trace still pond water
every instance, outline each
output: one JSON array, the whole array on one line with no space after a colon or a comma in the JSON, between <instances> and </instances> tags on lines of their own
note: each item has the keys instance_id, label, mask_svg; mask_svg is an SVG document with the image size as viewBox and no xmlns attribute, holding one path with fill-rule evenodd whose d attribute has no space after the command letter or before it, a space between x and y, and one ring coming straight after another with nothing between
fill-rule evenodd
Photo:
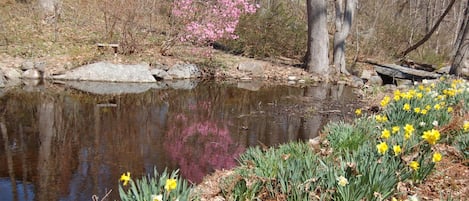
<instances>
[{"instance_id":1,"label":"still pond water","mask_svg":"<svg viewBox=\"0 0 469 201\"><path fill-rule=\"evenodd\" d=\"M238 156L249 147L261 145L273 146L290 141L304 140L316 137L324 125L330 121L347 120L353 112L356 99L352 89L342 86L322 84L313 86L270 86L259 83L226 83L200 82L191 84L191 87L158 87L139 93L112 95L98 95L73 88L68 85L54 85L50 84L0 91L0 124L3 125L0 141L0 200L36 200L40 201L63 200L90 200L93 195L103 197L111 188L110 200L118 199L117 189L119 176L124 172L130 171L133 178L152 173L155 166L160 171L178 169L183 177L194 183L200 182L204 176L218 169L230 168L236 165Z\"/></svg>"}]
</instances>

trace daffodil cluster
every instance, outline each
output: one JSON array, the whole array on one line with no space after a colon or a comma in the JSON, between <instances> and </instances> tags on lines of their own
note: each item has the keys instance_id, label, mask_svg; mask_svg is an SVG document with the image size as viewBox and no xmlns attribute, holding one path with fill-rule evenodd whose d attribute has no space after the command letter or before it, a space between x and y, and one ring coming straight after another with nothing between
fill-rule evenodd
<instances>
[{"instance_id":1,"label":"daffodil cluster","mask_svg":"<svg viewBox=\"0 0 469 201\"><path fill-rule=\"evenodd\" d=\"M165 171L160 175L155 168L153 177L149 175L140 179L133 180L130 176L130 172L127 172L121 175L119 181L123 183L119 187L119 194L122 201L144 200L157 201L168 201L189 200L191 186L186 183L188 182L182 179L178 179L178 170L173 171L170 175Z\"/></svg>"},{"instance_id":2,"label":"daffodil cluster","mask_svg":"<svg viewBox=\"0 0 469 201\"><path fill-rule=\"evenodd\" d=\"M374 120L378 123L378 133L376 145L376 152L383 157L388 156L394 157L398 160L403 160L410 170L418 173L419 177L424 176L423 172L429 172L428 169L433 168L434 164L442 160L443 156L435 145L439 143L442 137L441 129L443 125L447 124L452 120L455 109L463 107L468 108L467 101L469 97L469 85L463 80L447 80L443 79L439 82L421 84L414 88L409 89L405 91L395 90L391 96L385 96L380 102L383 112L379 113L374 116ZM461 126L463 131L469 131L469 124L467 120Z\"/></svg>"}]
</instances>

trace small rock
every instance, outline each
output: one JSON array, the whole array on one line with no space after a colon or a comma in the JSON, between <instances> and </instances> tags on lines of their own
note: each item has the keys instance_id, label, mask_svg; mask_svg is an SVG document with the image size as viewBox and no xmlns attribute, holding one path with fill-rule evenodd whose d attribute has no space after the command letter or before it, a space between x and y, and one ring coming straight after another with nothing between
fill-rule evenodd
<instances>
[{"instance_id":1,"label":"small rock","mask_svg":"<svg viewBox=\"0 0 469 201\"><path fill-rule=\"evenodd\" d=\"M381 77L376 75L375 76L371 76L367 83L369 83L371 85L379 86L383 85L383 81Z\"/></svg>"},{"instance_id":2,"label":"small rock","mask_svg":"<svg viewBox=\"0 0 469 201\"><path fill-rule=\"evenodd\" d=\"M299 79L301 80L298 80L298 83L303 84L307 82L303 79Z\"/></svg>"},{"instance_id":3,"label":"small rock","mask_svg":"<svg viewBox=\"0 0 469 201\"><path fill-rule=\"evenodd\" d=\"M363 80L361 78L354 76L352 77L351 86L354 87L359 88L363 86L364 84Z\"/></svg>"},{"instance_id":4,"label":"small rock","mask_svg":"<svg viewBox=\"0 0 469 201\"><path fill-rule=\"evenodd\" d=\"M297 77L295 76L288 76L288 81L296 81L297 79Z\"/></svg>"},{"instance_id":5,"label":"small rock","mask_svg":"<svg viewBox=\"0 0 469 201\"><path fill-rule=\"evenodd\" d=\"M176 64L170 68L167 72L167 73L175 79L182 79L197 78L202 76L202 72L199 69L195 64Z\"/></svg>"},{"instance_id":6,"label":"small rock","mask_svg":"<svg viewBox=\"0 0 469 201\"><path fill-rule=\"evenodd\" d=\"M288 81L287 84L292 85L296 84L296 82L294 81Z\"/></svg>"},{"instance_id":7,"label":"small rock","mask_svg":"<svg viewBox=\"0 0 469 201\"><path fill-rule=\"evenodd\" d=\"M173 78L173 77L169 75L166 71L161 69L155 68L156 69L151 69L150 71L153 76L158 80L172 80Z\"/></svg>"},{"instance_id":8,"label":"small rock","mask_svg":"<svg viewBox=\"0 0 469 201\"><path fill-rule=\"evenodd\" d=\"M31 61L26 61L21 64L21 69L24 71L32 69L34 69L34 63Z\"/></svg>"},{"instance_id":9,"label":"small rock","mask_svg":"<svg viewBox=\"0 0 469 201\"><path fill-rule=\"evenodd\" d=\"M13 68L4 68L2 69L1 69L5 77L9 80L20 80L21 76L21 74L20 70Z\"/></svg>"},{"instance_id":10,"label":"small rock","mask_svg":"<svg viewBox=\"0 0 469 201\"><path fill-rule=\"evenodd\" d=\"M371 70L363 70L360 76L360 78L366 80L370 80L372 76L373 75L377 74L373 71Z\"/></svg>"},{"instance_id":11,"label":"small rock","mask_svg":"<svg viewBox=\"0 0 469 201\"><path fill-rule=\"evenodd\" d=\"M35 62L34 64L34 68L38 70L40 72L45 72L46 64L44 61L39 61L41 62Z\"/></svg>"},{"instance_id":12,"label":"small rock","mask_svg":"<svg viewBox=\"0 0 469 201\"><path fill-rule=\"evenodd\" d=\"M30 70L26 70L23 74L23 78L34 79L39 79L41 76L40 72L38 70L34 69L28 69Z\"/></svg>"}]
</instances>

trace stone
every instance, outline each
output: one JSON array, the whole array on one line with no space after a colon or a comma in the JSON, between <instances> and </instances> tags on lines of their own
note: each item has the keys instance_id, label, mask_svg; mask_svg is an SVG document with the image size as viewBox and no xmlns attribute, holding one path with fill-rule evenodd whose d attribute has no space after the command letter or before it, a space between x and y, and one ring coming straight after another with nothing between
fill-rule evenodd
<instances>
[{"instance_id":1,"label":"stone","mask_svg":"<svg viewBox=\"0 0 469 201\"><path fill-rule=\"evenodd\" d=\"M31 61L26 61L21 64L21 69L24 71L32 69L34 69L34 63Z\"/></svg>"},{"instance_id":2,"label":"stone","mask_svg":"<svg viewBox=\"0 0 469 201\"><path fill-rule=\"evenodd\" d=\"M202 73L195 64L175 64L167 71L168 75L175 79L184 79L197 78L202 76Z\"/></svg>"},{"instance_id":3,"label":"stone","mask_svg":"<svg viewBox=\"0 0 469 201\"><path fill-rule=\"evenodd\" d=\"M23 78L32 79L39 79L41 78L41 74L38 70L34 69L31 69L24 71L22 76Z\"/></svg>"},{"instance_id":4,"label":"stone","mask_svg":"<svg viewBox=\"0 0 469 201\"><path fill-rule=\"evenodd\" d=\"M61 75L56 75L52 76L53 79L64 80L91 81L121 82L128 82L143 83L156 82L156 80L153 76L149 69L149 65L145 64L128 65L120 64L115 64L103 62L95 63L79 67L72 70L68 71Z\"/></svg>"},{"instance_id":5,"label":"stone","mask_svg":"<svg viewBox=\"0 0 469 201\"><path fill-rule=\"evenodd\" d=\"M151 69L150 71L152 75L157 79L155 80L171 80L174 78L168 74L168 72L162 69L155 68L157 69Z\"/></svg>"},{"instance_id":6,"label":"stone","mask_svg":"<svg viewBox=\"0 0 469 201\"><path fill-rule=\"evenodd\" d=\"M383 85L383 81L381 77L377 75L373 75L375 76L371 76L367 83L370 85L379 86Z\"/></svg>"},{"instance_id":7,"label":"stone","mask_svg":"<svg viewBox=\"0 0 469 201\"><path fill-rule=\"evenodd\" d=\"M352 87L359 88L364 86L364 81L360 78L356 76L353 76L352 79L351 84L350 84Z\"/></svg>"},{"instance_id":8,"label":"stone","mask_svg":"<svg viewBox=\"0 0 469 201\"><path fill-rule=\"evenodd\" d=\"M237 68L238 70L249 74L254 77L260 77L264 75L264 67L263 63L259 62L239 62Z\"/></svg>"},{"instance_id":9,"label":"stone","mask_svg":"<svg viewBox=\"0 0 469 201\"><path fill-rule=\"evenodd\" d=\"M288 78L288 81L296 81L298 78L295 76L288 76L287 80Z\"/></svg>"},{"instance_id":10,"label":"stone","mask_svg":"<svg viewBox=\"0 0 469 201\"><path fill-rule=\"evenodd\" d=\"M360 78L366 81L370 80L372 76L373 75L377 74L373 71L371 70L363 70L361 73Z\"/></svg>"},{"instance_id":11,"label":"stone","mask_svg":"<svg viewBox=\"0 0 469 201\"><path fill-rule=\"evenodd\" d=\"M44 71L45 73L46 63L43 61L38 61L40 62L35 62L34 64L34 68L38 70L38 71L43 73Z\"/></svg>"},{"instance_id":12,"label":"stone","mask_svg":"<svg viewBox=\"0 0 469 201\"><path fill-rule=\"evenodd\" d=\"M20 80L22 75L20 74L23 73L19 70L14 68L2 68L1 71L6 78L6 79L11 80Z\"/></svg>"}]
</instances>

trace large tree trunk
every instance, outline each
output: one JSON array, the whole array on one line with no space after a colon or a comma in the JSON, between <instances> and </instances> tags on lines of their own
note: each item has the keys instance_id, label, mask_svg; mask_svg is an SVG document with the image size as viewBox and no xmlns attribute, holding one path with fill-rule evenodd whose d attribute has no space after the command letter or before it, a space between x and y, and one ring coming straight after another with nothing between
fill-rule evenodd
<instances>
[{"instance_id":1,"label":"large tree trunk","mask_svg":"<svg viewBox=\"0 0 469 201\"><path fill-rule=\"evenodd\" d=\"M327 21L327 17L326 0L307 0L308 29L308 35L306 59L306 68L309 72L324 76L327 76L329 72L328 65L329 65L328 52L328 42Z\"/></svg>"},{"instance_id":2,"label":"large tree trunk","mask_svg":"<svg viewBox=\"0 0 469 201\"><path fill-rule=\"evenodd\" d=\"M334 36L334 56L333 60L335 69L338 72L344 73L344 74L348 75L350 74L346 68L345 55L345 45L346 39L349 34L351 28L355 10L356 4L356 0L345 0L345 8L344 5L344 0L335 0L335 13L336 11L335 28L336 30Z\"/></svg>"},{"instance_id":3,"label":"large tree trunk","mask_svg":"<svg viewBox=\"0 0 469 201\"><path fill-rule=\"evenodd\" d=\"M451 67L449 73L455 75L459 75L462 73L462 69L465 68L469 68L469 13L469 0L466 0L466 4L464 12L464 17L461 23L462 23L460 28L456 42L454 47L455 51L454 56Z\"/></svg>"}]
</instances>

